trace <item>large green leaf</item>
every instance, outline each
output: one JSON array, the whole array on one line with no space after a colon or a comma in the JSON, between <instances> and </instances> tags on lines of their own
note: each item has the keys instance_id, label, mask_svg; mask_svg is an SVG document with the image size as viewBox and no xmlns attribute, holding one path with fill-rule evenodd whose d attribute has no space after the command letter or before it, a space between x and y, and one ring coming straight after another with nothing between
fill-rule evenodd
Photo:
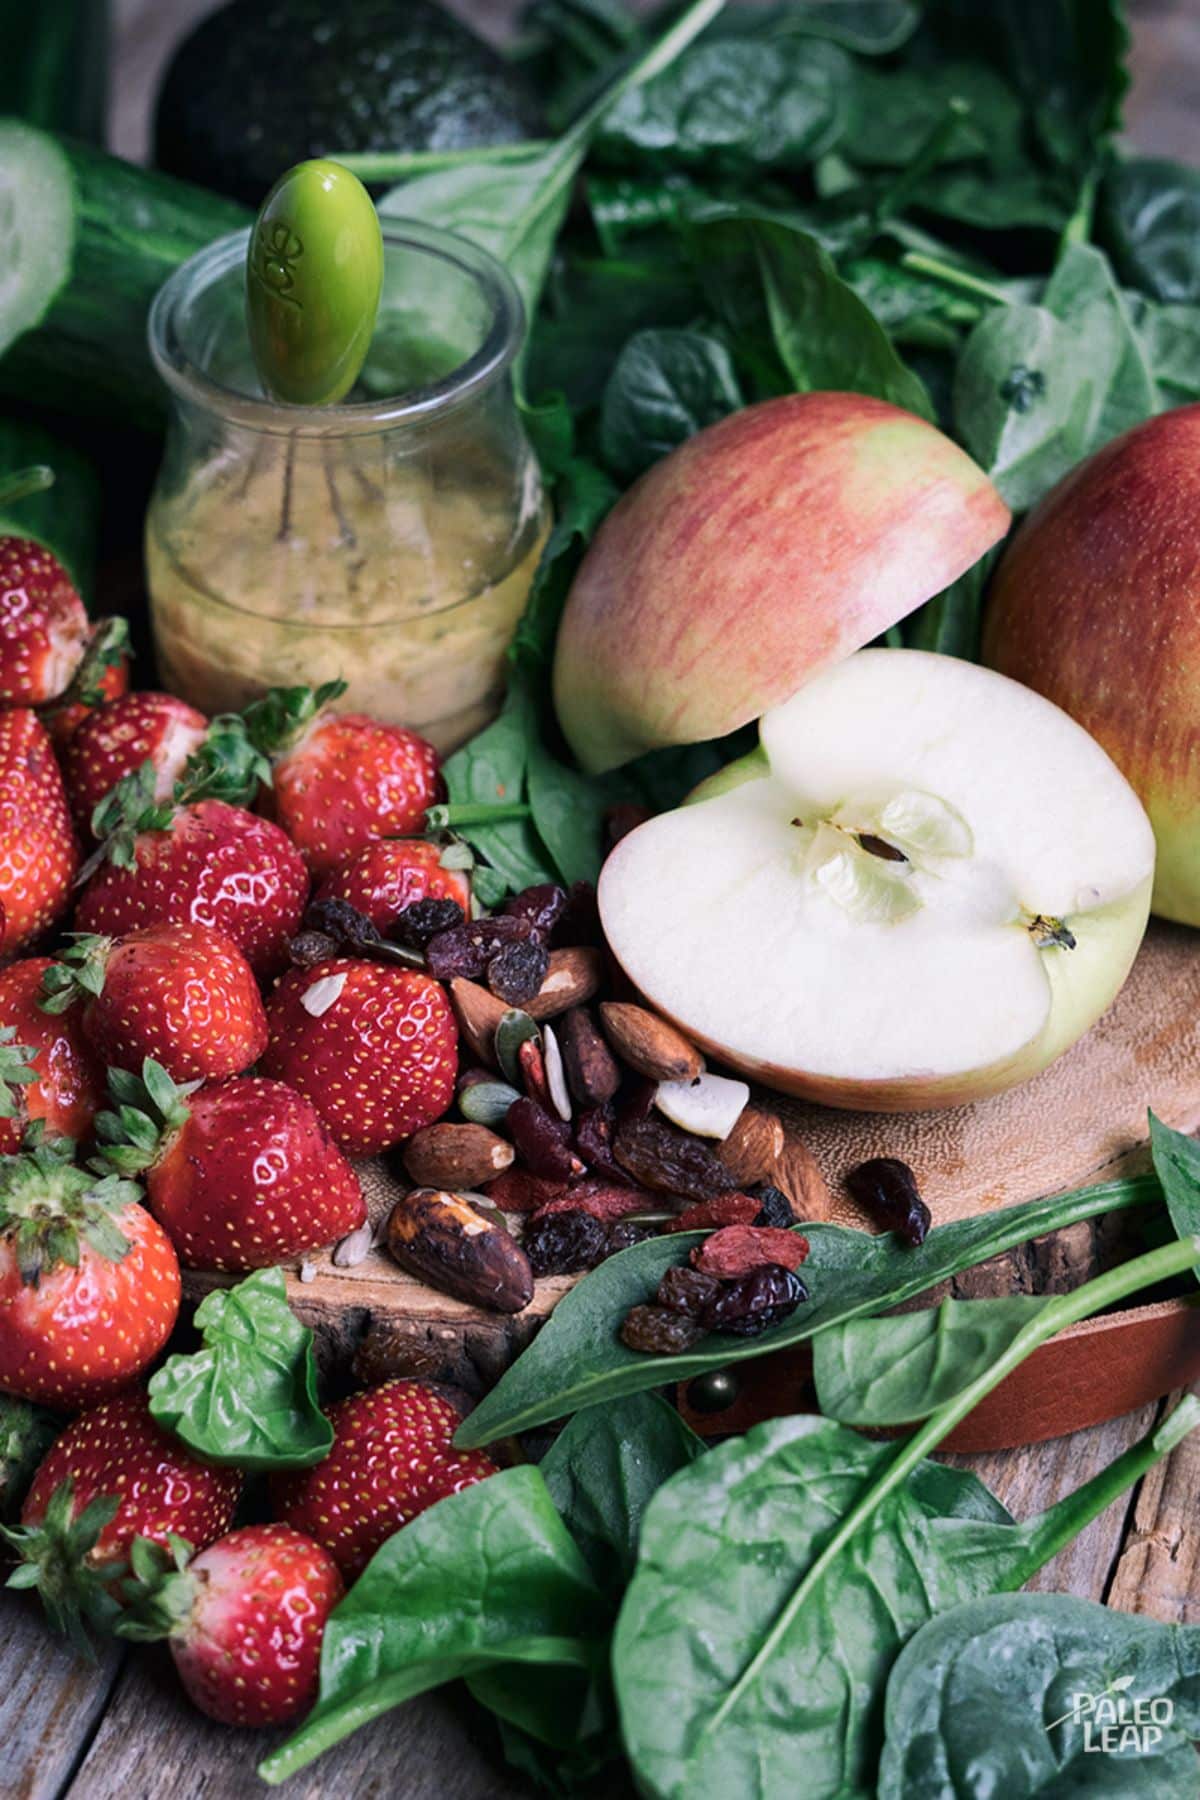
<instances>
[{"instance_id":1,"label":"large green leaf","mask_svg":"<svg viewBox=\"0 0 1200 1800\"><path fill-rule=\"evenodd\" d=\"M1122 277L1160 301L1200 303L1200 169L1165 159L1145 158L1118 163L1105 180L1100 209L1102 227Z\"/></svg>"}]
</instances>

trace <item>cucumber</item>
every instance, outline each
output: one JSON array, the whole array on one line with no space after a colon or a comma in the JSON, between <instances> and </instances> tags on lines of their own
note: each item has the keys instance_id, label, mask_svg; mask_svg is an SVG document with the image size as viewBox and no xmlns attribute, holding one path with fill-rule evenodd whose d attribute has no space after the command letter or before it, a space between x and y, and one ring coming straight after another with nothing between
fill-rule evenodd
<instances>
[{"instance_id":1,"label":"cucumber","mask_svg":"<svg viewBox=\"0 0 1200 1800\"><path fill-rule=\"evenodd\" d=\"M91 600L99 519L99 485L89 462L76 450L62 443L38 425L0 417L0 482L15 471L42 463L54 472L54 483L49 489L6 502L0 499L0 534L34 538L60 559L86 602Z\"/></svg>"},{"instance_id":2,"label":"cucumber","mask_svg":"<svg viewBox=\"0 0 1200 1800\"><path fill-rule=\"evenodd\" d=\"M164 279L181 263L221 234L251 223L251 214L234 202L13 119L0 119L0 390L23 401L155 428L165 415L165 397L149 357L145 328L150 302Z\"/></svg>"},{"instance_id":3,"label":"cucumber","mask_svg":"<svg viewBox=\"0 0 1200 1800\"><path fill-rule=\"evenodd\" d=\"M12 114L38 126L64 131L97 143L102 142L105 119L108 65L108 0L13 0L4 8L3 55L0 59L0 114Z\"/></svg>"}]
</instances>

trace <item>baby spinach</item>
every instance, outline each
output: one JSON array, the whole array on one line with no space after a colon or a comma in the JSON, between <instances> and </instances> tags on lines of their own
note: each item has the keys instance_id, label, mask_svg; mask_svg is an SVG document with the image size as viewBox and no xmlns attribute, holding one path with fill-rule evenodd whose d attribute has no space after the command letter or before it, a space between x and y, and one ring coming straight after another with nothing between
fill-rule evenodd
<instances>
[{"instance_id":1,"label":"baby spinach","mask_svg":"<svg viewBox=\"0 0 1200 1800\"><path fill-rule=\"evenodd\" d=\"M317 1402L312 1333L294 1316L287 1301L283 1271L277 1268L257 1270L231 1290L214 1290L196 1307L195 1320L204 1344L196 1353L171 1356L149 1381L150 1411L158 1424L178 1436L191 1450L212 1461L251 1470L274 1470L306 1467L326 1457L333 1443L333 1429Z\"/></svg>"},{"instance_id":2,"label":"baby spinach","mask_svg":"<svg viewBox=\"0 0 1200 1800\"><path fill-rule=\"evenodd\" d=\"M604 392L601 413L601 439L605 462L619 475L629 480L703 428L745 405L729 350L719 339L701 331L676 329L640 331L631 338L619 356Z\"/></svg>"},{"instance_id":3,"label":"baby spinach","mask_svg":"<svg viewBox=\"0 0 1200 1800\"><path fill-rule=\"evenodd\" d=\"M897 1304L1006 1249L1084 1219L1161 1200L1161 1189L1153 1175L1119 1180L936 1227L917 1250L904 1246L892 1234L876 1235L824 1223L803 1226L811 1248L803 1271L810 1298L787 1321L753 1340L713 1336L678 1356L650 1356L626 1348L617 1335L626 1311L653 1295L666 1269L684 1263L700 1235L683 1233L646 1241L609 1259L566 1294L529 1346L457 1430L459 1447L476 1447L579 1410L799 1343L843 1320Z\"/></svg>"},{"instance_id":4,"label":"baby spinach","mask_svg":"<svg viewBox=\"0 0 1200 1800\"><path fill-rule=\"evenodd\" d=\"M878 1800L948 1800L965 1793L1003 1794L1006 1800L1050 1800L1065 1793L1119 1793L1121 1800L1192 1800L1198 1783L1194 1740L1200 1737L1200 1627L1164 1624L1065 1595L1004 1594L966 1601L922 1626L899 1654L888 1682ZM1125 1729L1137 1717L1156 1729Z\"/></svg>"},{"instance_id":5,"label":"baby spinach","mask_svg":"<svg viewBox=\"0 0 1200 1800\"><path fill-rule=\"evenodd\" d=\"M1105 236L1122 276L1159 301L1200 303L1200 170L1167 159L1135 158L1115 164L1101 190L1100 215Z\"/></svg>"},{"instance_id":6,"label":"baby spinach","mask_svg":"<svg viewBox=\"0 0 1200 1800\"><path fill-rule=\"evenodd\" d=\"M1186 1134L1170 1128L1150 1112L1150 1141L1154 1169L1162 1185L1167 1208L1173 1227L1179 1236L1200 1234L1200 1143ZM1200 1265L1195 1273L1200 1280Z\"/></svg>"},{"instance_id":7,"label":"baby spinach","mask_svg":"<svg viewBox=\"0 0 1200 1800\"><path fill-rule=\"evenodd\" d=\"M872 1446L842 1426L810 1419L776 1420L715 1451L665 1484L646 1514L637 1571L625 1597L614 1638L613 1665L624 1740L642 1791L670 1800L697 1793L784 1792L801 1756L807 1800L844 1800L873 1792L884 1682L895 1655L920 1624L954 1602L1018 1586L1200 1421L1200 1399L1190 1397L1140 1444L1055 1507L1020 1526L960 1514L941 1468L935 1497L918 1483L923 1458L1011 1370L1060 1328L1180 1269L1197 1249L1191 1239L1175 1242L1048 1302L988 1368L900 1445Z\"/></svg>"},{"instance_id":8,"label":"baby spinach","mask_svg":"<svg viewBox=\"0 0 1200 1800\"><path fill-rule=\"evenodd\" d=\"M329 1618L322 1646L319 1698L302 1726L263 1762L259 1772L270 1783L280 1782L374 1717L432 1687L503 1664L593 1672L603 1664L608 1612L535 1467L525 1466L506 1470L438 1502L388 1539Z\"/></svg>"}]
</instances>

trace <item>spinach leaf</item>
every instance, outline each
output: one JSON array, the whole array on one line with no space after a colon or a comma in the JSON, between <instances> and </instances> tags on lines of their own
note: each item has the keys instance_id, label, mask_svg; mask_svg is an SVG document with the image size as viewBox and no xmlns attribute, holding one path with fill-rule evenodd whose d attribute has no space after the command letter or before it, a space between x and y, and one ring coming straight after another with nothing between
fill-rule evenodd
<instances>
[{"instance_id":1,"label":"spinach leaf","mask_svg":"<svg viewBox=\"0 0 1200 1800\"><path fill-rule=\"evenodd\" d=\"M1007 1800L1047 1800L1069 1792L1119 1793L1123 1800L1189 1800L1196 1792L1196 1756L1191 1740L1200 1738L1200 1629L1114 1612L1092 1602L1065 1595L999 1595L965 1602L923 1626L899 1654L886 1687L886 1741L880 1771L879 1800L948 1800L967 1791L1003 1794ZM1152 1702L1163 1725L1153 1735L1131 1730L1119 1744L1120 1724L1105 1747L1105 1728L1140 1715L1149 1721Z\"/></svg>"},{"instance_id":2,"label":"spinach leaf","mask_svg":"<svg viewBox=\"0 0 1200 1800\"><path fill-rule=\"evenodd\" d=\"M1161 305L1127 293L1126 299L1146 349L1147 359L1165 406L1176 406L1200 399L1200 305L1170 304Z\"/></svg>"},{"instance_id":3,"label":"spinach leaf","mask_svg":"<svg viewBox=\"0 0 1200 1800\"><path fill-rule=\"evenodd\" d=\"M641 1791L669 1800L699 1793L787 1793L802 1756L807 1800L840 1800L873 1794L885 1679L898 1650L927 1619L958 1601L1018 1586L1200 1421L1200 1400L1190 1397L1144 1441L1051 1510L1019 1526L949 1509L944 1469L934 1490L911 1483L925 1455L985 1394L1056 1330L1175 1269L1195 1248L1192 1239L1149 1254L1069 1295L1054 1297L986 1372L901 1445L872 1446L840 1425L803 1418L769 1422L670 1479L647 1510L637 1571L622 1605L613 1644L613 1668L624 1739Z\"/></svg>"},{"instance_id":4,"label":"spinach leaf","mask_svg":"<svg viewBox=\"0 0 1200 1800\"><path fill-rule=\"evenodd\" d=\"M639 1394L610 1405L581 1411L563 1430L539 1465L546 1485L602 1592L617 1595L633 1574L643 1515L658 1488L680 1469L697 1459L707 1448L668 1402L657 1395Z\"/></svg>"},{"instance_id":5,"label":"spinach leaf","mask_svg":"<svg viewBox=\"0 0 1200 1800\"><path fill-rule=\"evenodd\" d=\"M1154 1169L1161 1183L1172 1225L1179 1236L1200 1234L1200 1146L1194 1138L1170 1128L1150 1112L1150 1141ZM1196 1266L1196 1275L1200 1280L1200 1266Z\"/></svg>"},{"instance_id":6,"label":"spinach leaf","mask_svg":"<svg viewBox=\"0 0 1200 1800\"><path fill-rule=\"evenodd\" d=\"M745 405L730 354L720 339L698 331L650 330L637 333L623 349L606 387L601 410L601 442L605 461L618 475L630 480L698 431Z\"/></svg>"},{"instance_id":7,"label":"spinach leaf","mask_svg":"<svg viewBox=\"0 0 1200 1800\"><path fill-rule=\"evenodd\" d=\"M1019 98L995 69L977 61L950 60L942 63L913 65L890 70L862 64L855 67L845 145L856 163L904 168L923 148L929 133L953 100L963 104L954 128L940 153L945 163L975 158L1019 160L1025 115Z\"/></svg>"},{"instance_id":8,"label":"spinach leaf","mask_svg":"<svg viewBox=\"0 0 1200 1800\"><path fill-rule=\"evenodd\" d=\"M539 728L534 700L525 683L511 680L499 717L447 759L442 771L449 799L444 821L470 844L514 891L557 878L549 855L526 816L490 817L528 807L527 778L529 747ZM548 546L534 584L547 560Z\"/></svg>"},{"instance_id":9,"label":"spinach leaf","mask_svg":"<svg viewBox=\"0 0 1200 1800\"><path fill-rule=\"evenodd\" d=\"M820 1409L828 1417L861 1428L890 1427L924 1418L983 1372L1045 1303L1044 1297L1019 1295L1001 1298L945 1299L938 1307L894 1316L857 1318L819 1332L813 1341L814 1377Z\"/></svg>"},{"instance_id":10,"label":"spinach leaf","mask_svg":"<svg viewBox=\"0 0 1200 1800\"><path fill-rule=\"evenodd\" d=\"M711 304L727 328L736 358L749 364L751 379L769 391L835 389L871 394L930 418L932 405L919 379L906 367L873 315L837 272L831 258L812 235L765 209L710 207L693 216L686 228L688 247ZM773 378L772 363L781 371L781 378Z\"/></svg>"},{"instance_id":11,"label":"spinach leaf","mask_svg":"<svg viewBox=\"0 0 1200 1800\"><path fill-rule=\"evenodd\" d=\"M626 1311L651 1297L667 1268L683 1264L699 1236L683 1233L646 1241L607 1260L565 1296L529 1346L457 1430L459 1447L476 1447L577 1411L805 1341L832 1324L902 1302L1014 1245L1098 1214L1161 1201L1161 1188L1153 1175L1115 1181L934 1228L919 1249L906 1248L891 1234L874 1236L853 1229L824 1224L805 1225L811 1249L803 1271L810 1298L788 1321L751 1340L710 1337L678 1356L650 1356L627 1349L617 1335Z\"/></svg>"},{"instance_id":12,"label":"spinach leaf","mask_svg":"<svg viewBox=\"0 0 1200 1800\"><path fill-rule=\"evenodd\" d=\"M263 1762L259 1772L268 1782L280 1782L371 1719L423 1691L506 1662L590 1671L601 1665L608 1631L605 1607L535 1468L523 1466L501 1472L437 1503L399 1530L382 1546L328 1620L322 1646L320 1692L316 1705L301 1727Z\"/></svg>"},{"instance_id":13,"label":"spinach leaf","mask_svg":"<svg viewBox=\"0 0 1200 1800\"><path fill-rule=\"evenodd\" d=\"M1122 277L1154 298L1166 302L1200 302L1200 169L1163 159L1142 158L1118 163L1109 173L1101 190L1100 219L1103 232Z\"/></svg>"},{"instance_id":14,"label":"spinach leaf","mask_svg":"<svg viewBox=\"0 0 1200 1800\"><path fill-rule=\"evenodd\" d=\"M716 37L727 33L771 38L791 34L823 37L861 55L884 55L900 47L915 32L920 14L911 0L784 0L779 4L743 9L716 21L709 32Z\"/></svg>"},{"instance_id":15,"label":"spinach leaf","mask_svg":"<svg viewBox=\"0 0 1200 1800\"><path fill-rule=\"evenodd\" d=\"M333 1429L317 1402L312 1332L295 1317L287 1301L283 1271L273 1268L257 1270L231 1290L214 1290L197 1306L195 1318L204 1346L192 1355L173 1355L149 1380L150 1410L156 1422L205 1459L250 1470L273 1470L308 1467L326 1456L333 1445Z\"/></svg>"},{"instance_id":16,"label":"spinach leaf","mask_svg":"<svg viewBox=\"0 0 1200 1800\"><path fill-rule=\"evenodd\" d=\"M836 144L844 129L851 68L849 57L832 44L784 36L773 40L726 37L694 45L665 72L627 92L607 113L596 135L595 154L602 163L647 169L700 168L707 175L740 174L757 169L797 169Z\"/></svg>"}]
</instances>

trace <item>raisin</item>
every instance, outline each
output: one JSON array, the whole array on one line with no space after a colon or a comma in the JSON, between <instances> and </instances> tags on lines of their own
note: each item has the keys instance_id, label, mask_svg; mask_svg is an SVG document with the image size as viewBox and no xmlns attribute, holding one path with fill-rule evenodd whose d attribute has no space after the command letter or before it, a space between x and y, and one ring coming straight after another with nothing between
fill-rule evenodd
<instances>
[{"instance_id":1,"label":"raisin","mask_svg":"<svg viewBox=\"0 0 1200 1800\"><path fill-rule=\"evenodd\" d=\"M798 1217L788 1197L778 1188L764 1184L750 1190L759 1202L759 1210L756 1216L747 1222L759 1227L786 1228L798 1222Z\"/></svg>"},{"instance_id":2,"label":"raisin","mask_svg":"<svg viewBox=\"0 0 1200 1800\"><path fill-rule=\"evenodd\" d=\"M722 1227L737 1225L751 1225L757 1222L759 1201L746 1194L739 1192L721 1196L715 1200L690 1206L671 1220L668 1229L673 1232L699 1230L716 1230Z\"/></svg>"},{"instance_id":3,"label":"raisin","mask_svg":"<svg viewBox=\"0 0 1200 1800\"><path fill-rule=\"evenodd\" d=\"M523 920L537 933L548 935L568 909L568 895L565 889L555 884L546 883L528 887L507 901L504 908L505 915Z\"/></svg>"},{"instance_id":4,"label":"raisin","mask_svg":"<svg viewBox=\"0 0 1200 1800\"><path fill-rule=\"evenodd\" d=\"M571 1151L569 1126L527 1097L522 1097L511 1104L506 1117L506 1129L520 1161L531 1174L544 1179L565 1181L584 1172L582 1163Z\"/></svg>"},{"instance_id":5,"label":"raisin","mask_svg":"<svg viewBox=\"0 0 1200 1800\"><path fill-rule=\"evenodd\" d=\"M921 1198L912 1169L898 1158L881 1157L865 1162L850 1171L846 1177L846 1185L855 1201L884 1227L897 1233L904 1242L915 1248L922 1244L932 1223L929 1209Z\"/></svg>"},{"instance_id":6,"label":"raisin","mask_svg":"<svg viewBox=\"0 0 1200 1800\"><path fill-rule=\"evenodd\" d=\"M532 937L507 944L498 949L486 965L487 983L492 993L511 1007L521 1007L536 996L545 980L549 965L549 952L540 940Z\"/></svg>"},{"instance_id":7,"label":"raisin","mask_svg":"<svg viewBox=\"0 0 1200 1800\"><path fill-rule=\"evenodd\" d=\"M703 1328L686 1314L664 1307L649 1305L641 1305L631 1308L620 1328L620 1340L630 1349L648 1354L663 1355L679 1354L691 1348L703 1334Z\"/></svg>"},{"instance_id":8,"label":"raisin","mask_svg":"<svg viewBox=\"0 0 1200 1800\"><path fill-rule=\"evenodd\" d=\"M616 1134L614 1152L616 1161L643 1185L655 1190L681 1194L695 1201L708 1201L736 1187L735 1179L700 1138L682 1132L657 1119L648 1117L643 1119L623 1121Z\"/></svg>"},{"instance_id":9,"label":"raisin","mask_svg":"<svg viewBox=\"0 0 1200 1800\"><path fill-rule=\"evenodd\" d=\"M314 930L303 930L291 939L288 946L289 958L294 965L302 968L313 967L322 962L335 958L338 954L339 948L337 940L325 933Z\"/></svg>"},{"instance_id":10,"label":"raisin","mask_svg":"<svg viewBox=\"0 0 1200 1800\"><path fill-rule=\"evenodd\" d=\"M462 925L465 921L465 912L459 902L446 898L425 898L412 903L403 908L393 923L390 934L399 942L412 948L424 950L434 936Z\"/></svg>"},{"instance_id":11,"label":"raisin","mask_svg":"<svg viewBox=\"0 0 1200 1800\"><path fill-rule=\"evenodd\" d=\"M809 1241L796 1231L735 1225L717 1230L692 1251L690 1259L693 1267L723 1279L741 1278L765 1264L779 1265L791 1270L798 1268L808 1256Z\"/></svg>"},{"instance_id":12,"label":"raisin","mask_svg":"<svg viewBox=\"0 0 1200 1800\"><path fill-rule=\"evenodd\" d=\"M431 937L424 948L428 971L440 980L460 978L476 980L485 973L489 963L503 945L530 937L530 928L526 921L503 916L480 919L456 925Z\"/></svg>"},{"instance_id":13,"label":"raisin","mask_svg":"<svg viewBox=\"0 0 1200 1800\"><path fill-rule=\"evenodd\" d=\"M581 1112L575 1123L575 1146L578 1154L595 1173L617 1184L634 1185L630 1176L615 1160L612 1149L615 1127L615 1113L610 1103Z\"/></svg>"},{"instance_id":14,"label":"raisin","mask_svg":"<svg viewBox=\"0 0 1200 1800\"><path fill-rule=\"evenodd\" d=\"M704 1330L743 1337L755 1336L786 1319L808 1295L803 1283L793 1271L776 1264L765 1264L736 1280L724 1283L720 1291L705 1307L701 1321Z\"/></svg>"},{"instance_id":15,"label":"raisin","mask_svg":"<svg viewBox=\"0 0 1200 1800\"><path fill-rule=\"evenodd\" d=\"M609 1230L604 1251L605 1258L619 1253L655 1235L655 1228L651 1225L627 1219L614 1224Z\"/></svg>"},{"instance_id":16,"label":"raisin","mask_svg":"<svg viewBox=\"0 0 1200 1800\"><path fill-rule=\"evenodd\" d=\"M537 1215L526 1225L522 1245L535 1276L563 1275L591 1268L603 1258L609 1230L602 1221L580 1209Z\"/></svg>"},{"instance_id":17,"label":"raisin","mask_svg":"<svg viewBox=\"0 0 1200 1800\"><path fill-rule=\"evenodd\" d=\"M697 1318L720 1291L721 1283L718 1278L691 1267L674 1267L666 1271L660 1282L655 1298L656 1304L678 1310Z\"/></svg>"},{"instance_id":18,"label":"raisin","mask_svg":"<svg viewBox=\"0 0 1200 1800\"><path fill-rule=\"evenodd\" d=\"M348 902L337 897L310 904L303 917L306 929L321 932L331 937L346 950L370 953L381 942L381 934L371 921Z\"/></svg>"}]
</instances>

